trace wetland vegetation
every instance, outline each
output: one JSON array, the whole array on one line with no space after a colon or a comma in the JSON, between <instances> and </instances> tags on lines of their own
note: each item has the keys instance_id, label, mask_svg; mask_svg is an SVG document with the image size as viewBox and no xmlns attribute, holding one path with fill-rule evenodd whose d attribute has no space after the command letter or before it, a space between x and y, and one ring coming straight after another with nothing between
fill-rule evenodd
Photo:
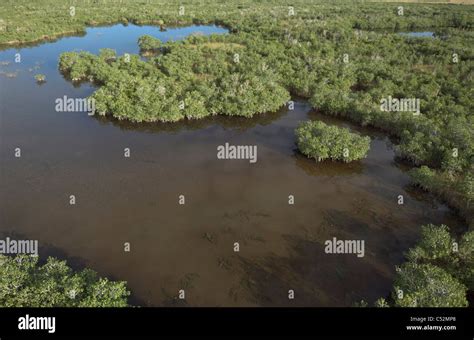
<instances>
[{"instance_id":1,"label":"wetland vegetation","mask_svg":"<svg viewBox=\"0 0 474 340\"><path fill-rule=\"evenodd\" d=\"M15 257L0 255L0 307L123 307L127 306L127 298L130 293L126 289L125 282L117 282L104 278L98 277L97 273L90 269L85 269L75 272L65 262L51 257L47 259L46 263L40 264L37 256L19 255Z\"/></svg>"},{"instance_id":2,"label":"wetland vegetation","mask_svg":"<svg viewBox=\"0 0 474 340\"><path fill-rule=\"evenodd\" d=\"M447 225L425 225L421 227L421 238L418 244L407 252L408 261L398 268L393 291L387 302L384 297L375 302L375 306L384 307L391 305L401 307L468 307L468 292L474 291L474 231L467 232L458 239L453 238Z\"/></svg>"},{"instance_id":3,"label":"wetland vegetation","mask_svg":"<svg viewBox=\"0 0 474 340\"><path fill-rule=\"evenodd\" d=\"M311 158L321 161L327 159L348 162L366 157L370 147L370 137L363 137L351 132L347 129L334 126L328 126L322 122L303 122L296 130L298 148L302 153Z\"/></svg>"}]
</instances>

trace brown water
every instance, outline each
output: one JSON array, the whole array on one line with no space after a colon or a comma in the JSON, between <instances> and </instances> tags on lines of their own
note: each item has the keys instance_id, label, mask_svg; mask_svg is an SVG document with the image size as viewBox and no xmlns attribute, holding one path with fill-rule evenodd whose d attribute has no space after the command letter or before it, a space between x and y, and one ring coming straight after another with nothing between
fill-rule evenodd
<instances>
[{"instance_id":1,"label":"brown water","mask_svg":"<svg viewBox=\"0 0 474 340\"><path fill-rule=\"evenodd\" d=\"M89 29L87 35L21 50L24 62L1 66L3 72L16 72L16 77L10 78L0 75L0 154L1 158L0 197L0 234L40 240L40 256L53 255L69 260L75 267L89 266L103 275L126 281L133 294L132 302L143 305L236 306L346 306L362 299L370 302L389 293L397 264L403 262L403 254L418 239L421 223L444 223L457 228L461 223L446 207L410 187L408 175L395 163L391 142L383 135L313 113L305 101L296 101L295 109L266 114L250 119L218 117L198 121L167 124L134 124L90 117L82 113L58 113L54 111L54 100L61 96L82 97L90 95L94 89L87 84L76 88L56 71L59 52L81 46L96 52L97 46L116 48L124 52L123 46L135 46L136 37L127 37L128 28L114 27ZM366 160L349 164L331 163L318 164L296 153L294 129L301 120L320 119L332 124L348 126L372 137L371 150ZM216 160L216 146L226 143L258 146L258 161L254 165L244 160ZM324 241L331 238L365 240L365 256L324 254ZM47 83L38 86L32 77L36 73L47 74ZM0 52L0 60L11 60L15 50ZM186 289L186 301L176 299L179 289ZM123 158L123 148L131 148L131 158ZM15 147L22 148L22 158L14 158ZM131 242L131 253L124 252L124 242ZM69 205L70 194L76 195L76 206ZM178 205L178 197L185 194L186 205ZM405 196L404 205L397 205L397 195ZM289 194L295 195L295 205L288 205ZM289 289L295 290L295 300L288 300ZM119 34L120 40L109 39L107 34ZM234 252L234 242L240 242L240 252Z\"/></svg>"}]
</instances>

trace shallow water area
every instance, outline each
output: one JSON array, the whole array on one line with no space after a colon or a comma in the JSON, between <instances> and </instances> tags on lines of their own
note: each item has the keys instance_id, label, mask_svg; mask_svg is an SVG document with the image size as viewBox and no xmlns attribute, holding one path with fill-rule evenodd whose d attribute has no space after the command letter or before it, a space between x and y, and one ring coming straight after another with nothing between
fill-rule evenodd
<instances>
[{"instance_id":1,"label":"shallow water area","mask_svg":"<svg viewBox=\"0 0 474 340\"><path fill-rule=\"evenodd\" d=\"M434 38L436 37L435 32L427 31L415 31L411 32L402 32L396 33L403 36L404 36L416 38Z\"/></svg>"},{"instance_id":2,"label":"shallow water area","mask_svg":"<svg viewBox=\"0 0 474 340\"><path fill-rule=\"evenodd\" d=\"M138 53L137 38L146 33L165 41L184 38L190 34L225 34L228 30L215 26L195 26L161 31L155 26L115 26L88 28L85 36L63 38L55 42L0 52L0 234L39 240L40 256L52 255L68 260L76 267L87 266L110 278L128 281L133 303L150 306L347 306L363 299L370 302L389 293L397 264L403 263L403 253L418 240L421 224L443 223L455 228L462 223L447 207L410 187L408 174L394 161L393 145L383 134L315 113L307 102L296 99L294 111L283 107L279 112L262 114L251 119L217 116L201 120L164 124L137 124L79 113L55 112L55 99L63 97L87 97L96 90L92 84L74 85L63 77L57 68L60 52L84 49L96 54L102 48L116 49L118 54ZM325 162L317 163L299 154L296 149L294 131L300 121L315 119L346 127L373 138L367 159L349 164ZM237 145L257 145L259 161L217 159L217 147L226 143ZM365 257L348 254L325 254L324 242L333 238L365 241ZM46 75L46 82L40 85L33 78L38 73ZM186 290L186 300L176 299L179 289ZM69 195L76 195L76 205L69 205ZM295 290L295 299L288 300L288 290ZM21 53L21 63L15 63L15 53ZM21 158L15 158L15 148L21 148ZM398 205L398 195L404 195L404 205ZM124 148L130 148L130 158L124 157ZM124 252L124 243L130 243L130 252ZM185 196L185 204L179 204L180 195ZM294 204L289 204L289 195L294 196ZM240 252L234 251L236 241Z\"/></svg>"}]
</instances>

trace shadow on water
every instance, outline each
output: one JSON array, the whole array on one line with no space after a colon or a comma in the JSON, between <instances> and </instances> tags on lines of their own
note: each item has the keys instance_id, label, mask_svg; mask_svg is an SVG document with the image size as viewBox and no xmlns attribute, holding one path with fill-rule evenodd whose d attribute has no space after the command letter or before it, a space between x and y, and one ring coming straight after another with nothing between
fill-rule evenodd
<instances>
[{"instance_id":1,"label":"shadow on water","mask_svg":"<svg viewBox=\"0 0 474 340\"><path fill-rule=\"evenodd\" d=\"M276 112L268 113L258 114L251 118L241 117L234 117L222 115L212 116L193 120L185 119L181 121L169 123L159 122L144 122L136 123L125 120L121 120L108 116L93 116L100 124L105 125L111 124L123 131L133 131L157 134L162 132L171 133L177 133L183 131L201 130L213 126L218 126L228 130L242 131L259 126L267 126L279 119L287 113L287 109L283 108Z\"/></svg>"},{"instance_id":2,"label":"shadow on water","mask_svg":"<svg viewBox=\"0 0 474 340\"><path fill-rule=\"evenodd\" d=\"M78 256L72 256L63 250L49 243L38 242L38 254L39 258L38 261L39 265L44 265L49 257L54 257L66 261L68 266L69 266L74 270L81 270L87 267L87 261ZM12 231L0 231L0 239L4 240L8 237L12 240L22 241L25 240L38 241L36 240L32 240L24 234Z\"/></svg>"},{"instance_id":3,"label":"shadow on water","mask_svg":"<svg viewBox=\"0 0 474 340\"><path fill-rule=\"evenodd\" d=\"M311 158L309 158L302 154L296 149L294 151L294 159L295 165L301 169L307 174L311 176L327 176L331 177L342 176L346 176L358 174L362 173L364 169L364 165L359 161L348 163L326 161L328 162L318 162Z\"/></svg>"}]
</instances>

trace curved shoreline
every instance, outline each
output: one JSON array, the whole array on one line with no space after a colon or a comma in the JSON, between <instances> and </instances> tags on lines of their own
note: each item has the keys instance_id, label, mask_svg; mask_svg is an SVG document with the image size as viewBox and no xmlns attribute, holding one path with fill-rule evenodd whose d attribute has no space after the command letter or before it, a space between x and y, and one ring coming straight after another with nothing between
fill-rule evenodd
<instances>
[{"instance_id":1,"label":"curved shoreline","mask_svg":"<svg viewBox=\"0 0 474 340\"><path fill-rule=\"evenodd\" d=\"M0 53L8 49L30 47L38 46L42 44L53 43L65 37L82 37L86 35L88 28L107 27L121 24L124 26L131 24L137 26L154 26L157 28L173 28L186 27L194 24L199 25L214 25L228 29L230 34L233 32L233 28L219 20L211 20L209 21L192 18L191 20L185 21L176 20L175 22L170 21L166 23L161 20L150 20L146 21L129 19L126 23L119 20L89 23L85 23L82 29L63 32L47 36L43 35L41 38L31 41L21 41L17 40L4 43L0 43ZM472 216L472 212L466 209L463 201L456 198L456 193L450 195L448 190L441 191L434 189L420 188L423 190L431 193L452 209L465 220L468 227L474 223L469 223ZM382 127L377 126L377 124L369 124L390 136L394 136L394 133ZM340 118L359 124L352 117L344 115L340 115ZM417 167L417 166L409 162L411 170ZM296 94L290 89L288 89L291 95ZM437 27L430 27L431 30ZM298 94L303 97L305 96ZM305 99L308 100L307 96Z\"/></svg>"},{"instance_id":2,"label":"curved shoreline","mask_svg":"<svg viewBox=\"0 0 474 340\"><path fill-rule=\"evenodd\" d=\"M218 20L210 21L202 21L198 18L194 18L189 22L185 22L179 21L167 23L163 23L162 20L153 20L147 21L133 20L125 22L119 20L115 21L104 21L91 24L89 23L84 23L84 26L80 29L55 33L48 35L44 35L36 39L30 40L13 40L5 42L0 42L0 52L13 48L21 48L38 46L44 43L53 43L65 37L81 37L87 34L87 29L91 28L108 27L120 24L124 26L132 25L139 26L154 26L163 30L183 27L187 27L193 25L213 25L228 29L230 34L232 32L232 28Z\"/></svg>"}]
</instances>

